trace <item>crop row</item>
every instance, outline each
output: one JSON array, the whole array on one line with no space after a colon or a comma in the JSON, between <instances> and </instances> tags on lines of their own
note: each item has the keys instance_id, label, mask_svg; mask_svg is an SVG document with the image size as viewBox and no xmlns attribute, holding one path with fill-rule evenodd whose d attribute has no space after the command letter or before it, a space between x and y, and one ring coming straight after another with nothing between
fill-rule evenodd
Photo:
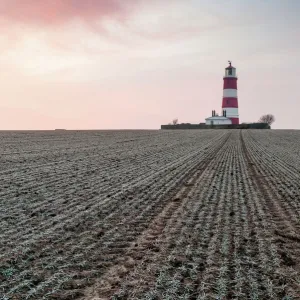
<instances>
[{"instance_id":1,"label":"crop row","mask_svg":"<svg viewBox=\"0 0 300 300\"><path fill-rule=\"evenodd\" d=\"M289 236L294 243L297 235L288 232L286 227L280 228L270 207L270 201L277 207L282 201L276 195L276 186L260 181L264 169L279 170L275 175L280 177L280 167L275 168L266 161L266 166L261 163L262 153L257 150L262 146L258 142L256 145L250 133L234 131L228 140L201 172L196 174L188 190L183 186L174 199L179 199L154 219L153 223L143 235L138 248L129 248L124 258L115 265L91 288L87 289L84 299L105 296L114 299L261 299L297 299L299 288L299 277L297 271L300 263L291 255L291 251L297 252L295 245L284 241L285 248L279 243L276 234L280 229L282 235ZM266 189L273 192L273 198L266 198ZM289 215L283 215L284 222L290 225Z\"/></svg>"},{"instance_id":2,"label":"crop row","mask_svg":"<svg viewBox=\"0 0 300 300\"><path fill-rule=\"evenodd\" d=\"M175 135L169 132L156 137L156 131L152 139L139 137L137 141L117 140L120 145L107 146L107 152L99 146L98 155L96 150L85 156L79 151L77 156L58 165L56 169L51 167L47 176L36 177L44 170L44 166L30 169L28 179L22 172L10 175L25 193L16 194L13 188L4 188L4 200L1 204L1 239L5 242L1 243L0 267L4 280L0 287L8 298L19 299L26 297L30 299L44 297L61 298L79 295L82 287L92 283L94 278L104 272L144 230L155 216L161 211L169 198L186 178L195 171L200 163L213 154L228 136L227 132L208 132ZM87 172L83 166L87 166L96 172ZM78 170L72 169L75 164Z\"/></svg>"},{"instance_id":3,"label":"crop row","mask_svg":"<svg viewBox=\"0 0 300 300\"><path fill-rule=\"evenodd\" d=\"M3 300L24 299L194 299L299 299L300 283L300 201L299 133L295 131L247 130L196 130L192 131L170 131L78 132L2 133L0 150L2 154L0 177L2 184L0 191L0 292Z\"/></svg>"}]
</instances>

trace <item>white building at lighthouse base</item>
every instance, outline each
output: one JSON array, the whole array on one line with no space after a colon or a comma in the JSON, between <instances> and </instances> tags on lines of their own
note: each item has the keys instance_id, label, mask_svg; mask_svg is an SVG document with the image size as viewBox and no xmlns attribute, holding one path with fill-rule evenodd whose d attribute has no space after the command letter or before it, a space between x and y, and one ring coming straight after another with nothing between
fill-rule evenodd
<instances>
[{"instance_id":1,"label":"white building at lighthouse base","mask_svg":"<svg viewBox=\"0 0 300 300\"><path fill-rule=\"evenodd\" d=\"M232 124L232 121L228 118L224 116L219 116L215 115L217 116L212 116L210 117L205 119L206 123L206 125L228 125Z\"/></svg>"}]
</instances>

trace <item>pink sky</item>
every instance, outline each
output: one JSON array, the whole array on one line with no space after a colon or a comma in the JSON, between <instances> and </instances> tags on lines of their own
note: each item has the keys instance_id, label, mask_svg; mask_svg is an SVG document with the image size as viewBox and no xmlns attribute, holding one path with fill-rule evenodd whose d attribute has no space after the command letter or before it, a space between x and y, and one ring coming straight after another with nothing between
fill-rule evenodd
<instances>
[{"instance_id":1,"label":"pink sky","mask_svg":"<svg viewBox=\"0 0 300 300\"><path fill-rule=\"evenodd\" d=\"M300 76L300 4L296 1L262 1L167 0L42 0L0 0L0 67L1 90L0 97L0 130L19 129L52 129L56 128L79 129L155 129L177 117L180 122L200 123L209 116L212 109L221 110L222 96L222 78L228 60L232 60L239 76L238 87L240 122L257 121L262 114L271 113L277 118L273 128L300 128L300 101L297 86Z\"/></svg>"}]
</instances>

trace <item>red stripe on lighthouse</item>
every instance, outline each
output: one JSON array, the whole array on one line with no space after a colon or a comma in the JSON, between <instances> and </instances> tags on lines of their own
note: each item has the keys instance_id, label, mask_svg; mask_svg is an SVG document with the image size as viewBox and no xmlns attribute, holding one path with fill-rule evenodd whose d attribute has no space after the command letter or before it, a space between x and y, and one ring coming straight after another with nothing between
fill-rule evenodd
<instances>
[{"instance_id":1,"label":"red stripe on lighthouse","mask_svg":"<svg viewBox=\"0 0 300 300\"><path fill-rule=\"evenodd\" d=\"M232 122L232 124L239 124L239 118L230 118L230 119Z\"/></svg>"},{"instance_id":2,"label":"red stripe on lighthouse","mask_svg":"<svg viewBox=\"0 0 300 300\"><path fill-rule=\"evenodd\" d=\"M228 107L238 108L238 99L233 97L225 97L224 99L223 97L222 108L230 108Z\"/></svg>"},{"instance_id":3,"label":"red stripe on lighthouse","mask_svg":"<svg viewBox=\"0 0 300 300\"><path fill-rule=\"evenodd\" d=\"M225 77L224 80L223 89L237 89L237 78L231 77Z\"/></svg>"}]
</instances>

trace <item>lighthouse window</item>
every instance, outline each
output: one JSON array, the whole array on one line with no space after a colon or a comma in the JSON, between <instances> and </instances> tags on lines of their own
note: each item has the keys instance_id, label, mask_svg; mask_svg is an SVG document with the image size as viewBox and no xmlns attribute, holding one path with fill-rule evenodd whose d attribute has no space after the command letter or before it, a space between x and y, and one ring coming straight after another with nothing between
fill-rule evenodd
<instances>
[{"instance_id":1,"label":"lighthouse window","mask_svg":"<svg viewBox=\"0 0 300 300\"><path fill-rule=\"evenodd\" d=\"M231 75L232 75L232 69L229 69L228 74Z\"/></svg>"}]
</instances>

